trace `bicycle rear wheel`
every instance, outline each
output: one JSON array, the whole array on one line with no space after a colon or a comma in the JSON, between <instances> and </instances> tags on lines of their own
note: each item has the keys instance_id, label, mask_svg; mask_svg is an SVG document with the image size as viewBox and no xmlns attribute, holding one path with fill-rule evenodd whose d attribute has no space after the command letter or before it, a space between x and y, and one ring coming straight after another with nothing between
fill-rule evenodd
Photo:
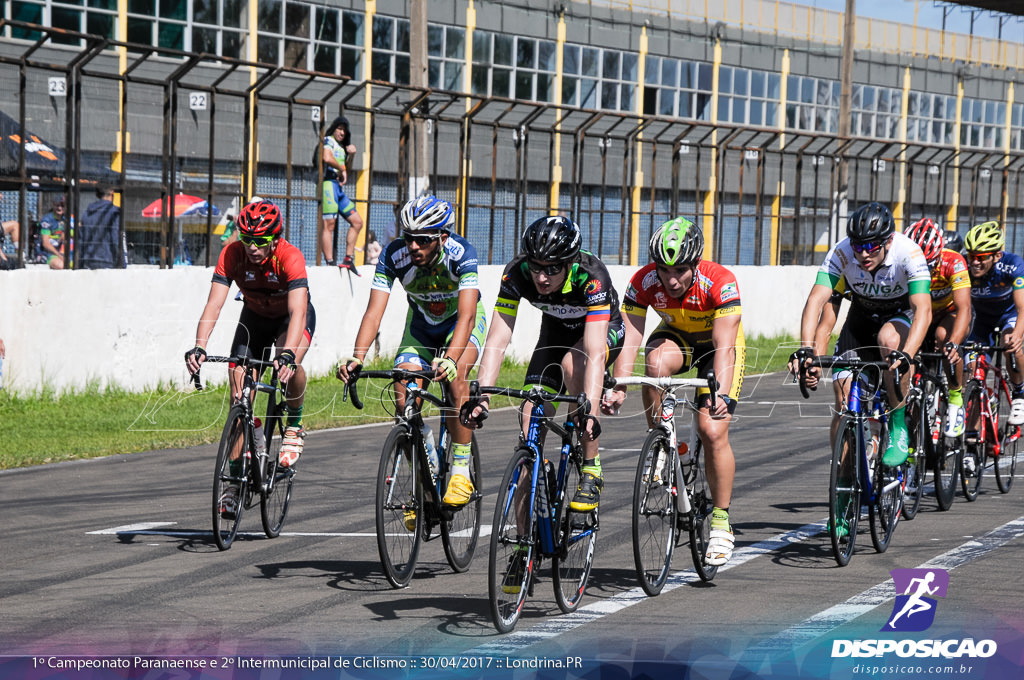
<instances>
[{"instance_id":1,"label":"bicycle rear wheel","mask_svg":"<svg viewBox=\"0 0 1024 680\"><path fill-rule=\"evenodd\" d=\"M668 454L672 453L668 435L659 427L649 433L639 456L633 492L632 532L634 561L637 577L643 590L652 597L660 593L668 577L675 543L677 512L674 493L676 461Z\"/></svg>"},{"instance_id":2,"label":"bicycle rear wheel","mask_svg":"<svg viewBox=\"0 0 1024 680\"><path fill-rule=\"evenodd\" d=\"M848 416L844 416L838 430L833 449L830 474L828 531L832 545L834 557L840 567L847 565L853 553L860 512L860 484L858 472L859 458L857 443L856 422Z\"/></svg>"},{"instance_id":3,"label":"bicycle rear wheel","mask_svg":"<svg viewBox=\"0 0 1024 680\"><path fill-rule=\"evenodd\" d=\"M563 613L571 613L578 608L591 572L595 550L597 527L597 509L587 512L573 512L569 507L571 499L581 477L580 462L581 452L577 450L578 456L571 456L567 464L564 483L560 491L560 501L555 513L556 541L556 553L552 563L553 585L556 602Z\"/></svg>"},{"instance_id":4,"label":"bicycle rear wheel","mask_svg":"<svg viewBox=\"0 0 1024 680\"><path fill-rule=\"evenodd\" d=\"M899 476L900 468L884 466L879 455L875 460L872 484L874 499L869 506L869 518L872 542L877 552L885 552L891 542L891 538L899 522L903 500L903 487ZM880 442L880 451L884 442Z\"/></svg>"},{"instance_id":5,"label":"bicycle rear wheel","mask_svg":"<svg viewBox=\"0 0 1024 680\"><path fill-rule=\"evenodd\" d=\"M500 485L494 513L489 547L488 586L489 605L495 627L501 633L509 632L515 627L530 589L536 551L535 520L533 509L528 507L531 491L533 462L529 451L518 448L507 466Z\"/></svg>"},{"instance_id":6,"label":"bicycle rear wheel","mask_svg":"<svg viewBox=\"0 0 1024 680\"><path fill-rule=\"evenodd\" d=\"M936 404L932 430L933 434L928 443L928 457L933 473L934 491L939 509L946 512L952 505L956 486L959 476L964 440L963 433L955 437L946 437L945 432L948 415L948 400L942 397L942 390L935 390L932 397Z\"/></svg>"},{"instance_id":7,"label":"bicycle rear wheel","mask_svg":"<svg viewBox=\"0 0 1024 680\"><path fill-rule=\"evenodd\" d=\"M999 488L1000 492L1006 494L1010 492L1010 488L1014 482L1014 473L1017 469L1017 448L1020 441L1021 433L1020 425L1007 425L999 440L999 455L992 458L992 467L995 472L995 483Z\"/></svg>"},{"instance_id":8,"label":"bicycle rear wheel","mask_svg":"<svg viewBox=\"0 0 1024 680\"><path fill-rule=\"evenodd\" d=\"M698 438L695 448L693 462L693 483L686 486L686 492L690 494L691 509L688 522L691 555L696 572L703 582L710 582L717 573L718 567L708 564L706 560L706 553L710 537L713 502L706 474L703 447Z\"/></svg>"},{"instance_id":9,"label":"bicycle rear wheel","mask_svg":"<svg viewBox=\"0 0 1024 680\"><path fill-rule=\"evenodd\" d=\"M415 568L421 541L422 508L420 491L417 482L417 468L419 464L411 434L404 426L395 426L387 436L381 455L377 478L375 505L377 544L380 559L387 579L394 588L407 587Z\"/></svg>"},{"instance_id":10,"label":"bicycle rear wheel","mask_svg":"<svg viewBox=\"0 0 1024 680\"><path fill-rule=\"evenodd\" d=\"M931 441L930 421L928 417L928 409L930 394L934 389L930 382L924 381L920 394L909 402L906 409L906 420L910 433L910 453L905 463L901 466L903 475L905 500L903 504L902 513L904 519L911 520L916 516L923 496L924 482L927 470L927 448Z\"/></svg>"},{"instance_id":11,"label":"bicycle rear wheel","mask_svg":"<svg viewBox=\"0 0 1024 680\"><path fill-rule=\"evenodd\" d=\"M279 455L284 429L284 421L282 408L279 403L267 416L267 421L264 425L267 438L266 446L267 456L265 464L264 487L261 491L261 518L265 534L270 538L278 537L289 509L295 472L294 468L286 468L279 466Z\"/></svg>"},{"instance_id":12,"label":"bicycle rear wheel","mask_svg":"<svg viewBox=\"0 0 1024 680\"><path fill-rule=\"evenodd\" d=\"M251 444L249 440L245 411L239 403L229 409L228 418L223 431L217 455L213 486L212 512L213 532L216 543L220 550L228 550L235 539L249 492L249 471Z\"/></svg>"},{"instance_id":13,"label":"bicycle rear wheel","mask_svg":"<svg viewBox=\"0 0 1024 680\"><path fill-rule=\"evenodd\" d=\"M447 561L455 572L460 573L466 571L472 562L479 537L481 518L481 510L483 493L480 466L480 452L475 436L471 440L472 458L470 466L470 475L474 490L471 500L465 505L456 509L443 507L441 513L451 513L451 519L441 522L442 541ZM451 470L452 462L452 446L448 446L446 470Z\"/></svg>"},{"instance_id":14,"label":"bicycle rear wheel","mask_svg":"<svg viewBox=\"0 0 1024 680\"><path fill-rule=\"evenodd\" d=\"M985 446L982 442L982 433L987 426L983 417L982 400L987 398L981 385L975 381L966 390L965 401L967 431L964 436L964 446L960 469L961 485L964 496L969 502L977 499L984 470L986 454Z\"/></svg>"}]
</instances>

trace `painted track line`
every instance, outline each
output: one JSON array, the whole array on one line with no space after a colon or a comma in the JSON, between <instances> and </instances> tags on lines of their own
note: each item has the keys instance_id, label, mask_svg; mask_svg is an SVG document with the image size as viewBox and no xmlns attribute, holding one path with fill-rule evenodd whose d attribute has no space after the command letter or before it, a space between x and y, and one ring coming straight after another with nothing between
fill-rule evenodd
<instances>
[{"instance_id":1,"label":"painted track line","mask_svg":"<svg viewBox=\"0 0 1024 680\"><path fill-rule=\"evenodd\" d=\"M545 621L528 629L513 632L497 640L468 650L463 654L496 655L513 654L534 644L542 642L647 600L649 596L638 586L630 590L581 608L575 612ZM825 521L823 520L746 547L737 549L728 563L717 570L721 572L740 566L753 559L815 536L825 530ZM699 577L692 568L671 573L662 591L666 593L687 584L699 581Z\"/></svg>"},{"instance_id":2,"label":"painted track line","mask_svg":"<svg viewBox=\"0 0 1024 680\"><path fill-rule=\"evenodd\" d=\"M764 641L744 652L740 660L750 664L763 661L774 652L787 652L799 646L807 644L879 606L888 602L896 596L893 581L889 579L817 614ZM968 541L915 567L952 570L978 558L1024 535L1024 515L998 527L980 538Z\"/></svg>"}]
</instances>

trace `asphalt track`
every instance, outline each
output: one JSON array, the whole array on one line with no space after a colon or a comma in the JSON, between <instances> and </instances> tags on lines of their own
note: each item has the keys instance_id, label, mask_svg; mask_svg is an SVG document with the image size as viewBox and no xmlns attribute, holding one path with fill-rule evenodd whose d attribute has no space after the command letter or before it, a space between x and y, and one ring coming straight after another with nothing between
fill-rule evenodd
<instances>
[{"instance_id":1,"label":"asphalt track","mask_svg":"<svg viewBox=\"0 0 1024 680\"><path fill-rule=\"evenodd\" d=\"M638 589L633 567L629 510L636 459L645 432L634 392L619 417L606 419L601 443L605 482L595 566L579 612L562 616L554 603L547 564L514 634L498 635L491 624L487 601L487 538L482 538L472 567L464 574L451 573L439 540L424 544L411 586L392 590L381 573L374 535L374 477L387 424L310 433L300 466L290 515L279 539L264 538L256 510L246 514L239 539L228 552L219 552L210 533L210 496L215 446L156 451L0 473L0 508L4 529L0 547L0 676L9 677L3 666L53 655L192 656L218 658L357 655L371 659L400 658L440 671L440 664L493 664L467 673L487 676L527 659L517 678L540 672L537 664L580 658L581 669L552 670L545 677L579 676L595 669L619 669L608 678L685 666L703 670L699 677L849 677L861 659L831 659L834 639L893 638L879 631L892 614L894 592L890 569L929 566L948 570L950 581L930 629L911 638L996 640L1000 649L993 658L939 661L976 668L947 677L1006 677L1024 672L1020 566L1024 560L1024 482L1018 480L1008 495L999 494L990 470L977 501L968 504L959 492L950 512L939 512L933 497L926 497L916 520L900 522L887 553L875 553L864 521L850 566L837 567L823 526L828 512L827 394L819 393L807 402L781 373L748 378L731 438L738 462L731 515L737 539L737 554L709 585L695 579L685 545L676 551L673 577L661 596L649 599ZM496 411L481 432L484 480L483 533L488 533L496 489L519 428L515 410ZM869 663L908 662L892 655ZM374 670L372 677L407 677ZM925 668L936 659L910 659Z\"/></svg>"}]
</instances>

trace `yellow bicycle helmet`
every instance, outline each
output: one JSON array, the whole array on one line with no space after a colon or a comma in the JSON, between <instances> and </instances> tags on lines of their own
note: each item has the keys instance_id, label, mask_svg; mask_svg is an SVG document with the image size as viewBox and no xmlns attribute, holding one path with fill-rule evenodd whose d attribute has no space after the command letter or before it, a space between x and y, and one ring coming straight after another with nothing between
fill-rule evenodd
<instances>
[{"instance_id":1,"label":"yellow bicycle helmet","mask_svg":"<svg viewBox=\"0 0 1024 680\"><path fill-rule=\"evenodd\" d=\"M964 240L964 244L967 251L973 253L984 253L997 252L1003 250L1005 242L1005 236L998 222L994 221L989 221L973 227L969 230Z\"/></svg>"}]
</instances>

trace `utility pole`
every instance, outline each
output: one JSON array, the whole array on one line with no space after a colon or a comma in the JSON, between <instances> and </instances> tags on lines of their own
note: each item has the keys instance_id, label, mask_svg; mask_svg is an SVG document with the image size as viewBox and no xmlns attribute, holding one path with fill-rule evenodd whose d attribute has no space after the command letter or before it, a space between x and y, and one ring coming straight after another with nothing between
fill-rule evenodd
<instances>
[{"instance_id":1,"label":"utility pole","mask_svg":"<svg viewBox=\"0 0 1024 680\"><path fill-rule=\"evenodd\" d=\"M427 0L410 0L410 85L414 88L428 89ZM422 117L427 111L414 109L412 113L410 145L408 149L409 157L409 195L399 200L415 197L429 187L429 174L427 162L427 125Z\"/></svg>"},{"instance_id":2,"label":"utility pole","mask_svg":"<svg viewBox=\"0 0 1024 680\"><path fill-rule=\"evenodd\" d=\"M841 63L839 115L838 130L841 144L847 142L851 136L853 71L856 15L855 10L855 0L846 0ZM834 237L838 240L842 231L839 227L840 218L845 218L848 213L849 169L846 157L839 158L837 195L835 210L836 224Z\"/></svg>"}]
</instances>

